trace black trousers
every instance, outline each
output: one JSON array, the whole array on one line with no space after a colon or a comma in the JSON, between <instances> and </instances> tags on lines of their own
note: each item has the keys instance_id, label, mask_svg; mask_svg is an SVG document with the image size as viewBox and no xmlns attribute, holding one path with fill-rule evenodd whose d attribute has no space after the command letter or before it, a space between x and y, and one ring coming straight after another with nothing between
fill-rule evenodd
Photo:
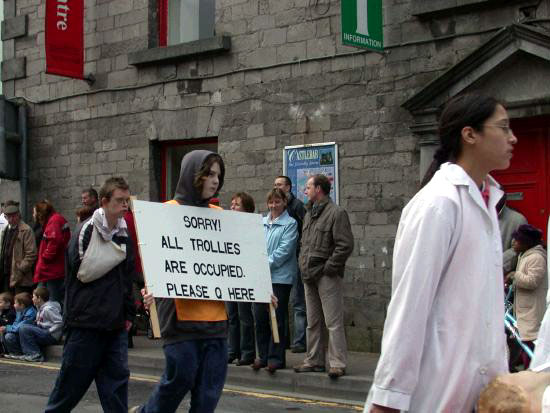
<instances>
[{"instance_id":1,"label":"black trousers","mask_svg":"<svg viewBox=\"0 0 550 413\"><path fill-rule=\"evenodd\" d=\"M278 300L278 306L276 310L277 325L278 329L280 342L276 345L273 341L270 325L269 304L259 303L254 305L254 314L256 322L256 338L258 350L258 358L261 362L271 364L278 368L286 368L285 345L287 338L287 331L285 327L288 315L288 308L290 293L292 286L291 284L277 284L273 283L273 292Z\"/></svg>"}]
</instances>

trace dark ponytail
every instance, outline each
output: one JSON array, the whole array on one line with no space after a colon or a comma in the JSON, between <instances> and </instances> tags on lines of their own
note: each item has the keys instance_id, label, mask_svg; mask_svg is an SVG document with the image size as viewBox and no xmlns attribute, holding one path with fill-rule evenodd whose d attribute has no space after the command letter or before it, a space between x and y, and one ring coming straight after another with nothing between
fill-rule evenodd
<instances>
[{"instance_id":1,"label":"dark ponytail","mask_svg":"<svg viewBox=\"0 0 550 413\"><path fill-rule=\"evenodd\" d=\"M462 129L467 126L472 127L475 131L480 131L484 122L493 115L499 102L495 98L474 94L466 94L452 98L446 105L440 117L438 130L440 139L440 146L434 155L434 159L423 178L421 184L421 188L427 184L443 163L456 161L461 154L462 148Z\"/></svg>"}]
</instances>

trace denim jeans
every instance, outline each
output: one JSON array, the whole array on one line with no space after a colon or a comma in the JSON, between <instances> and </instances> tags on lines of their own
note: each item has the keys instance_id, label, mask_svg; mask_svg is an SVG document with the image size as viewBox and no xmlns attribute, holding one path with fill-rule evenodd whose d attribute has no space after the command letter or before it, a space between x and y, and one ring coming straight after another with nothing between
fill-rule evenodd
<instances>
[{"instance_id":1,"label":"denim jeans","mask_svg":"<svg viewBox=\"0 0 550 413\"><path fill-rule=\"evenodd\" d=\"M294 332L292 344L292 347L300 346L306 348L306 333L307 323L306 308L304 286L299 272L293 286L291 298L292 308L293 306L294 324Z\"/></svg>"},{"instance_id":2,"label":"denim jeans","mask_svg":"<svg viewBox=\"0 0 550 413\"><path fill-rule=\"evenodd\" d=\"M254 320L252 309L252 303L248 302L226 302L226 306L228 313L229 322L228 353L230 358L236 358L247 361L253 361L255 356Z\"/></svg>"},{"instance_id":3,"label":"denim jeans","mask_svg":"<svg viewBox=\"0 0 550 413\"><path fill-rule=\"evenodd\" d=\"M227 339L206 339L188 340L166 345L163 347L166 363L164 373L146 404L141 409L141 413L170 413L175 412L186 394L191 391L191 406L189 412L194 413L209 413L214 412L222 392L227 370Z\"/></svg>"},{"instance_id":4,"label":"denim jeans","mask_svg":"<svg viewBox=\"0 0 550 413\"><path fill-rule=\"evenodd\" d=\"M19 330L20 342L21 348L23 353L28 355L32 354L41 353L41 347L55 344L57 341L46 329L33 325L22 325Z\"/></svg>"},{"instance_id":5,"label":"denim jeans","mask_svg":"<svg viewBox=\"0 0 550 413\"><path fill-rule=\"evenodd\" d=\"M65 289L64 278L57 278L59 279L50 280L43 282L41 282L37 285L44 287L48 289L50 296L49 300L56 301L62 306L60 307L63 308L64 297L65 293Z\"/></svg>"},{"instance_id":6,"label":"denim jeans","mask_svg":"<svg viewBox=\"0 0 550 413\"><path fill-rule=\"evenodd\" d=\"M2 343L4 346L4 350L9 354L15 354L17 355L23 353L20 344L19 335L16 331L16 333L4 333L2 336Z\"/></svg>"},{"instance_id":7,"label":"denim jeans","mask_svg":"<svg viewBox=\"0 0 550 413\"><path fill-rule=\"evenodd\" d=\"M60 413L72 411L87 391L91 383L95 380L97 390L103 410L107 412L113 412L127 413L128 407L128 384L129 376L127 347L129 342L126 330L107 331L79 328L70 328L67 333L66 340L63 351L62 364L54 387L45 410L46 413Z\"/></svg>"},{"instance_id":8,"label":"denim jeans","mask_svg":"<svg viewBox=\"0 0 550 413\"><path fill-rule=\"evenodd\" d=\"M258 349L258 359L263 363L273 364L278 368L285 368L286 364L285 349L285 344L287 332L285 326L286 317L288 317L288 307L290 292L292 284L279 284L273 283L273 294L278 298L278 305L276 311L277 324L279 335L280 343L276 345L273 341L270 323L269 304L259 303L254 303L254 314L256 322L256 338Z\"/></svg>"}]
</instances>

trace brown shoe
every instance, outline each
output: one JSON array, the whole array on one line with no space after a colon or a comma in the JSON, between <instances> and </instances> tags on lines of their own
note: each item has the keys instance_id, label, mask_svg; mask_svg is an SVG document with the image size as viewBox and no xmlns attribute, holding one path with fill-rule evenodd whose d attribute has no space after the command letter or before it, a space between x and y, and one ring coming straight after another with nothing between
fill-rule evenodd
<instances>
[{"instance_id":1,"label":"brown shoe","mask_svg":"<svg viewBox=\"0 0 550 413\"><path fill-rule=\"evenodd\" d=\"M332 367L329 370L328 375L329 377L334 379L345 375L345 369L342 368Z\"/></svg>"},{"instance_id":2,"label":"brown shoe","mask_svg":"<svg viewBox=\"0 0 550 413\"><path fill-rule=\"evenodd\" d=\"M268 363L267 367L265 367L265 369L268 373L273 374L275 373L278 368L275 364Z\"/></svg>"},{"instance_id":3,"label":"brown shoe","mask_svg":"<svg viewBox=\"0 0 550 413\"><path fill-rule=\"evenodd\" d=\"M326 371L324 366L311 366L303 364L301 364L299 365L294 366L294 371L297 373L322 372Z\"/></svg>"},{"instance_id":4,"label":"brown shoe","mask_svg":"<svg viewBox=\"0 0 550 413\"><path fill-rule=\"evenodd\" d=\"M258 359L257 359L251 364L251 368L255 370L256 371L261 369L262 368L266 367L267 364Z\"/></svg>"},{"instance_id":5,"label":"brown shoe","mask_svg":"<svg viewBox=\"0 0 550 413\"><path fill-rule=\"evenodd\" d=\"M254 362L254 360L247 360L239 359L235 364L238 366L243 366L252 365Z\"/></svg>"}]
</instances>

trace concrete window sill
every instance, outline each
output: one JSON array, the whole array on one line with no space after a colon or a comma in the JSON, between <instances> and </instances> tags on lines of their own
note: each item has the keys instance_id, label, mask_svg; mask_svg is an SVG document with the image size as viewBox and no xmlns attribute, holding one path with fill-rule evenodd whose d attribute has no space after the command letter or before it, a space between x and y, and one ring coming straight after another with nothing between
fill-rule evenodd
<instances>
[{"instance_id":1,"label":"concrete window sill","mask_svg":"<svg viewBox=\"0 0 550 413\"><path fill-rule=\"evenodd\" d=\"M129 53L128 58L128 63L132 65L140 66L175 62L184 60L188 58L202 55L222 53L229 51L231 44L230 37L226 36L215 36L215 37L169 46L142 50Z\"/></svg>"}]
</instances>

